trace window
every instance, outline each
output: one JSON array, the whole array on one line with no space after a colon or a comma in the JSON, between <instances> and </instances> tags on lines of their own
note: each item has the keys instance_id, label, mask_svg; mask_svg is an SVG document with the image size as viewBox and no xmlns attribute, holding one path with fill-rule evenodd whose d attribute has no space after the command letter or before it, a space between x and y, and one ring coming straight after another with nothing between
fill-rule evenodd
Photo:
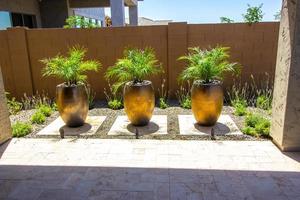
<instances>
[{"instance_id":1,"label":"window","mask_svg":"<svg viewBox=\"0 0 300 200\"><path fill-rule=\"evenodd\" d=\"M0 12L0 31L1 29L5 29L11 27L12 27L11 19L10 14L9 12L1 11Z\"/></svg>"},{"instance_id":2,"label":"window","mask_svg":"<svg viewBox=\"0 0 300 200\"><path fill-rule=\"evenodd\" d=\"M18 13L11 13L12 25L13 26L24 26L30 28L36 28L37 26L36 19L35 15L22 14Z\"/></svg>"}]
</instances>

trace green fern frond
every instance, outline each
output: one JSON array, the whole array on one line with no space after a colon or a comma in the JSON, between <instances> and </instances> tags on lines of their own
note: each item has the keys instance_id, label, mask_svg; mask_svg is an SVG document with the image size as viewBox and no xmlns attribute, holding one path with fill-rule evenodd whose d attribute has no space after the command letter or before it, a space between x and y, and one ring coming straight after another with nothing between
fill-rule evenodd
<instances>
[{"instance_id":1,"label":"green fern frond","mask_svg":"<svg viewBox=\"0 0 300 200\"><path fill-rule=\"evenodd\" d=\"M45 76L54 76L58 78L63 79L67 85L77 84L80 82L85 82L87 78L88 77L84 74L88 71L97 71L101 68L101 63L97 61L93 60L84 61L84 58L87 51L86 49L77 45L69 49L67 57L64 57L59 54L53 58L47 58L40 61L45 65L45 67L42 71L42 75Z\"/></svg>"},{"instance_id":2,"label":"green fern frond","mask_svg":"<svg viewBox=\"0 0 300 200\"><path fill-rule=\"evenodd\" d=\"M217 47L210 50L201 50L198 46L193 48L189 48L189 51L187 55L179 57L178 60L182 60L187 62L187 66L182 72L179 77L179 80L183 81L190 80L200 80L206 83L209 83L215 80L222 80L225 73L228 72L235 74L239 73L240 67L239 63L231 63L227 60L230 58L229 47Z\"/></svg>"},{"instance_id":3,"label":"green fern frond","mask_svg":"<svg viewBox=\"0 0 300 200\"><path fill-rule=\"evenodd\" d=\"M141 82L148 76L157 74L163 71L161 66L155 56L154 50L151 48L147 48L143 49L125 49L123 53L125 57L118 59L114 66L108 68L105 74L105 78L110 81L114 82L113 87L115 91L122 87L125 83L129 81L137 82Z\"/></svg>"}]
</instances>

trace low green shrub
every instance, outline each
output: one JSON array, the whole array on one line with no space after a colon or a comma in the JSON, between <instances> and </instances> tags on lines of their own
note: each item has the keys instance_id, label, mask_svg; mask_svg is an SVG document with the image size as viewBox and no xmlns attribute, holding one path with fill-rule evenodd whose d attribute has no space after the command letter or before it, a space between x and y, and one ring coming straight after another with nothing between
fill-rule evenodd
<instances>
[{"instance_id":1,"label":"low green shrub","mask_svg":"<svg viewBox=\"0 0 300 200\"><path fill-rule=\"evenodd\" d=\"M247 101L244 99L236 99L231 102L231 103L234 108L234 114L238 116L243 116L247 114Z\"/></svg>"},{"instance_id":2,"label":"low green shrub","mask_svg":"<svg viewBox=\"0 0 300 200\"><path fill-rule=\"evenodd\" d=\"M91 88L89 84L86 88L88 99L89 109L93 109L95 105L95 102L96 92L94 92L92 88Z\"/></svg>"},{"instance_id":3,"label":"low green shrub","mask_svg":"<svg viewBox=\"0 0 300 200\"><path fill-rule=\"evenodd\" d=\"M159 108L164 109L168 108L169 106L165 98L160 98L159 101Z\"/></svg>"},{"instance_id":4,"label":"low green shrub","mask_svg":"<svg viewBox=\"0 0 300 200\"><path fill-rule=\"evenodd\" d=\"M184 98L180 103L180 106L185 109L191 109L191 98L189 97Z\"/></svg>"},{"instance_id":5,"label":"low green shrub","mask_svg":"<svg viewBox=\"0 0 300 200\"><path fill-rule=\"evenodd\" d=\"M259 121L262 117L260 115L256 114L254 114L250 113L246 118L245 120L245 124L250 127L255 127L255 126Z\"/></svg>"},{"instance_id":6,"label":"low green shrub","mask_svg":"<svg viewBox=\"0 0 300 200\"><path fill-rule=\"evenodd\" d=\"M46 121L46 117L42 112L38 111L37 112L33 114L31 118L31 122L35 124L42 124Z\"/></svg>"},{"instance_id":7,"label":"low green shrub","mask_svg":"<svg viewBox=\"0 0 300 200\"><path fill-rule=\"evenodd\" d=\"M48 105L40 105L38 108L38 112L44 113L43 114L47 117L49 117L52 113L53 112L52 108Z\"/></svg>"},{"instance_id":8,"label":"low green shrub","mask_svg":"<svg viewBox=\"0 0 300 200\"><path fill-rule=\"evenodd\" d=\"M247 126L243 128L242 131L243 133L251 136L257 136L257 134L256 130L252 127Z\"/></svg>"},{"instance_id":9,"label":"low green shrub","mask_svg":"<svg viewBox=\"0 0 300 200\"><path fill-rule=\"evenodd\" d=\"M20 122L16 122L16 123L12 125L12 133L13 137L22 137L28 135L30 132L31 134L32 128L31 124L27 123Z\"/></svg>"},{"instance_id":10,"label":"low green shrub","mask_svg":"<svg viewBox=\"0 0 300 200\"><path fill-rule=\"evenodd\" d=\"M26 110L34 109L42 105L47 105L52 106L54 102L53 101L48 95L48 94L44 92L40 93L37 90L35 94L36 95L27 95L26 92L23 96L21 101L23 106L23 109Z\"/></svg>"},{"instance_id":11,"label":"low green shrub","mask_svg":"<svg viewBox=\"0 0 300 200\"><path fill-rule=\"evenodd\" d=\"M123 108L123 104L122 101L121 101L117 99L113 99L113 100L108 101L108 107L114 110L117 110Z\"/></svg>"},{"instance_id":12,"label":"low green shrub","mask_svg":"<svg viewBox=\"0 0 300 200\"><path fill-rule=\"evenodd\" d=\"M108 107L114 110L122 109L123 108L123 104L121 92L119 91L115 91L109 81L108 84L108 89L107 91L105 87L104 89L104 93L107 101Z\"/></svg>"},{"instance_id":13,"label":"low green shrub","mask_svg":"<svg viewBox=\"0 0 300 200\"><path fill-rule=\"evenodd\" d=\"M258 114L250 114L246 117L245 122L245 126L242 130L243 133L254 136L263 136L268 137L270 132L270 127L271 125L270 120Z\"/></svg>"},{"instance_id":14,"label":"low green shrub","mask_svg":"<svg viewBox=\"0 0 300 200\"><path fill-rule=\"evenodd\" d=\"M185 109L191 109L191 85L189 81L188 80L186 85L181 85L179 89L179 90L176 91L176 96L178 100L181 107Z\"/></svg>"},{"instance_id":15,"label":"low green shrub","mask_svg":"<svg viewBox=\"0 0 300 200\"><path fill-rule=\"evenodd\" d=\"M168 94L169 94L165 86L166 82L166 78L165 80L164 78L160 88L158 88L159 100L159 108L164 109L165 109L169 107L168 102Z\"/></svg>"},{"instance_id":16,"label":"low green shrub","mask_svg":"<svg viewBox=\"0 0 300 200\"><path fill-rule=\"evenodd\" d=\"M258 97L256 101L256 107L262 109L266 110L270 110L271 108L272 101L271 97L270 97L266 95L262 95L258 96Z\"/></svg>"},{"instance_id":17,"label":"low green shrub","mask_svg":"<svg viewBox=\"0 0 300 200\"><path fill-rule=\"evenodd\" d=\"M21 103L17 101L16 101L15 97L9 98L9 94L8 92L4 93L6 94L6 97L8 109L10 114L13 115L14 115L21 111L23 106L22 107L22 103Z\"/></svg>"},{"instance_id":18,"label":"low green shrub","mask_svg":"<svg viewBox=\"0 0 300 200\"><path fill-rule=\"evenodd\" d=\"M265 118L263 118L258 122L260 123L257 123L255 127L255 131L259 134L263 136L269 136L271 123L269 122L271 121Z\"/></svg>"}]
</instances>

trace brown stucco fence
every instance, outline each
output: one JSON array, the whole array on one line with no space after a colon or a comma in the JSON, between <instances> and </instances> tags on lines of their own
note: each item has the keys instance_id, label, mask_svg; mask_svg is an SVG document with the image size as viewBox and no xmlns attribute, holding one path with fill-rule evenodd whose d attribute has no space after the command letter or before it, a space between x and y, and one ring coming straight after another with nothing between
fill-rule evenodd
<instances>
[{"instance_id":1,"label":"brown stucco fence","mask_svg":"<svg viewBox=\"0 0 300 200\"><path fill-rule=\"evenodd\" d=\"M170 92L172 96L178 88L178 84L177 77L184 67L184 63L176 59L187 52L188 47L199 46L202 48L214 47L218 45L231 47L231 60L241 63L243 66L241 77L244 81L249 80L251 73L258 79L266 73L272 78L274 77L276 60L279 23L273 22L267 22L250 25L241 23L239 24L201 24L171 23L165 26L121 27L89 29L34 29L16 28L0 31L0 65L2 69L5 89L18 98L22 97L24 93L32 94L36 91L42 92L43 91L47 92L49 96L54 97L55 93L55 86L62 81L52 78L42 78L41 71L43 67L39 60L48 57L54 56L60 52L62 54L66 53L68 47L78 44L88 48L87 59L98 59L102 64L102 70L97 73L88 73L88 81L97 94L97 98L104 98L103 89L108 86L103 74L108 67L114 64L116 60L122 56L123 49L127 47L134 47L143 48L149 46L155 49L158 60L162 63L165 73L159 76L151 78L156 89L165 78ZM234 82L232 77L227 77L224 81L226 87Z\"/></svg>"}]
</instances>

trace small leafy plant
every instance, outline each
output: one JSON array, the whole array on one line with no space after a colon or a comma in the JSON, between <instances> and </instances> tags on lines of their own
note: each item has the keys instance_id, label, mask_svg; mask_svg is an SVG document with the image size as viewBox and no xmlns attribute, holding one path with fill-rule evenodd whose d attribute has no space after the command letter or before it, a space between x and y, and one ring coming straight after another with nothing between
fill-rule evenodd
<instances>
[{"instance_id":1,"label":"small leafy plant","mask_svg":"<svg viewBox=\"0 0 300 200\"><path fill-rule=\"evenodd\" d=\"M165 109L169 107L168 102L168 93L165 87L166 80L164 79L163 78L163 82L160 89L158 89L159 97L159 108L164 109Z\"/></svg>"},{"instance_id":2,"label":"small leafy plant","mask_svg":"<svg viewBox=\"0 0 300 200\"><path fill-rule=\"evenodd\" d=\"M22 110L22 103L18 102L15 98L16 97L9 98L9 93L7 92L5 92L6 96L7 104L9 112L11 115L15 115L16 114Z\"/></svg>"},{"instance_id":3,"label":"small leafy plant","mask_svg":"<svg viewBox=\"0 0 300 200\"><path fill-rule=\"evenodd\" d=\"M271 109L272 99L271 97L264 94L259 96L258 97L256 101L256 107L257 107L264 110L269 110Z\"/></svg>"},{"instance_id":4,"label":"small leafy plant","mask_svg":"<svg viewBox=\"0 0 300 200\"><path fill-rule=\"evenodd\" d=\"M242 83L241 79L239 82L234 81L234 84L229 88L227 88L227 93L225 97L225 101L228 103L233 104L231 103L237 100L244 100L246 101L248 106L254 106L258 107L258 103L260 106L264 102L269 102L265 104L270 106L268 107L271 108L273 91L273 86L274 86L273 82L268 73L265 73L265 76L259 78L259 81L255 80L255 79L253 75L249 76L251 77L251 81L248 83L249 82ZM267 108L268 106L264 107ZM259 96L264 96L262 97Z\"/></svg>"},{"instance_id":5,"label":"small leafy plant","mask_svg":"<svg viewBox=\"0 0 300 200\"><path fill-rule=\"evenodd\" d=\"M31 124L27 123L19 122L19 121L17 122L16 123L12 125L12 133L13 137L22 137L28 135L30 132L31 134L32 128Z\"/></svg>"},{"instance_id":6,"label":"small leafy plant","mask_svg":"<svg viewBox=\"0 0 300 200\"><path fill-rule=\"evenodd\" d=\"M201 82L206 84L215 82L217 80L222 80L226 72L237 73L239 72L239 67L238 63L230 63L228 60L230 56L228 47L217 47L210 50L201 50L198 46L193 48L189 48L189 52L187 56L183 56L178 59L183 60L188 62L186 69L180 74L179 79L184 81L189 80L195 81L196 80L200 80Z\"/></svg>"},{"instance_id":7,"label":"small leafy plant","mask_svg":"<svg viewBox=\"0 0 300 200\"><path fill-rule=\"evenodd\" d=\"M121 101L117 99L113 99L115 100L108 101L108 107L114 110L117 110L123 108L123 104L122 101Z\"/></svg>"},{"instance_id":8,"label":"small leafy plant","mask_svg":"<svg viewBox=\"0 0 300 200\"><path fill-rule=\"evenodd\" d=\"M22 102L21 100L24 109L27 110L36 108L40 106L41 105L47 105L51 107L53 106L54 102L51 98L48 97L47 93L42 92L41 94L37 91L35 95L30 96L25 93L22 98Z\"/></svg>"},{"instance_id":9,"label":"small leafy plant","mask_svg":"<svg viewBox=\"0 0 300 200\"><path fill-rule=\"evenodd\" d=\"M144 49L125 49L123 58L118 60L114 66L109 67L105 74L106 80L114 80L113 89L115 92L127 82L131 81L135 84L142 84L145 78L158 73L162 72L161 64L159 64L155 56L154 50L148 47Z\"/></svg>"},{"instance_id":10,"label":"small leafy plant","mask_svg":"<svg viewBox=\"0 0 300 200\"><path fill-rule=\"evenodd\" d=\"M191 85L189 81L186 82L188 83L184 86L185 85L181 85L179 90L176 92L176 96L178 100L181 107L185 109L190 109L191 107Z\"/></svg>"},{"instance_id":11,"label":"small leafy plant","mask_svg":"<svg viewBox=\"0 0 300 200\"><path fill-rule=\"evenodd\" d=\"M31 117L31 122L34 124L42 124L46 121L46 117L42 112L38 111L34 113Z\"/></svg>"},{"instance_id":12,"label":"small leafy plant","mask_svg":"<svg viewBox=\"0 0 300 200\"><path fill-rule=\"evenodd\" d=\"M90 109L94 108L95 103L94 101L96 96L96 92L94 92L90 86L89 84L86 88L88 98L89 108Z\"/></svg>"},{"instance_id":13,"label":"small leafy plant","mask_svg":"<svg viewBox=\"0 0 300 200\"><path fill-rule=\"evenodd\" d=\"M88 71L98 71L101 65L98 61L94 60L90 60L86 61L83 60L87 51L85 48L79 46L75 46L75 47L70 48L68 53L68 57L64 57L60 55L58 55L54 58L46 59L41 60L41 62L45 64L46 67L44 68L43 72L43 76L54 76L64 80L66 85L69 86L73 85L82 84L87 78L88 77L84 74Z\"/></svg>"},{"instance_id":14,"label":"small leafy plant","mask_svg":"<svg viewBox=\"0 0 300 200\"><path fill-rule=\"evenodd\" d=\"M258 136L269 137L271 122L270 124L270 120L258 114L253 114L251 113L246 117L245 122L245 126L242 130L243 133L253 136Z\"/></svg>"},{"instance_id":15,"label":"small leafy plant","mask_svg":"<svg viewBox=\"0 0 300 200\"><path fill-rule=\"evenodd\" d=\"M250 24L255 23L262 21L264 15L262 10L263 4L261 4L258 6L252 6L248 4L248 8L247 9L246 14L243 15L244 20L245 22Z\"/></svg>"},{"instance_id":16,"label":"small leafy plant","mask_svg":"<svg viewBox=\"0 0 300 200\"><path fill-rule=\"evenodd\" d=\"M233 106L235 111L234 112L235 115L239 116L243 116L247 114L247 103L245 99L237 99L232 102L232 106Z\"/></svg>"},{"instance_id":17,"label":"small leafy plant","mask_svg":"<svg viewBox=\"0 0 300 200\"><path fill-rule=\"evenodd\" d=\"M108 107L114 110L122 109L123 108L122 97L119 91L114 91L113 88L109 82L108 81L109 90L107 91L105 87L104 90L104 94L105 94L108 105Z\"/></svg>"},{"instance_id":18,"label":"small leafy plant","mask_svg":"<svg viewBox=\"0 0 300 200\"><path fill-rule=\"evenodd\" d=\"M37 106L38 112L44 113L43 114L47 117L49 117L52 113L53 112L52 107L51 107L48 105L43 104L41 105L38 107Z\"/></svg>"}]
</instances>

